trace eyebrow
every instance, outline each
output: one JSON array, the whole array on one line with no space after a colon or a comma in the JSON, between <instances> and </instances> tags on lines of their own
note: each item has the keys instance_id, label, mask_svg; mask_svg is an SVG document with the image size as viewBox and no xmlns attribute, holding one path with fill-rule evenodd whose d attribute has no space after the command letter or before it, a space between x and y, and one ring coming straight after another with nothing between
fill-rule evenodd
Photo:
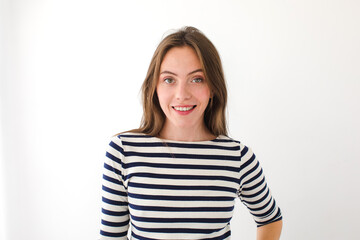
<instances>
[{"instance_id":1,"label":"eyebrow","mask_svg":"<svg viewBox=\"0 0 360 240\"><path fill-rule=\"evenodd\" d=\"M163 74L171 74L175 76L176 76L178 75L170 71L164 70L166 71L161 72L160 75ZM189 73L188 72L188 76L197 72L203 72L203 70L201 69L197 69L193 71Z\"/></svg>"}]
</instances>

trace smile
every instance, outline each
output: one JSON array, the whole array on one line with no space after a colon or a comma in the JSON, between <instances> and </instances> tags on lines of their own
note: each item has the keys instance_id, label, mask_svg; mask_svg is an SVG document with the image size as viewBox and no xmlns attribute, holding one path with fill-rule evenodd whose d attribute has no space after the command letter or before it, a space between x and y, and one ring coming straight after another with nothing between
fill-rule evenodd
<instances>
[{"instance_id":1,"label":"smile","mask_svg":"<svg viewBox=\"0 0 360 240\"><path fill-rule=\"evenodd\" d=\"M189 111L195 108L196 106L195 104L194 106L188 107L181 107L173 106L172 108L178 111L184 112Z\"/></svg>"}]
</instances>

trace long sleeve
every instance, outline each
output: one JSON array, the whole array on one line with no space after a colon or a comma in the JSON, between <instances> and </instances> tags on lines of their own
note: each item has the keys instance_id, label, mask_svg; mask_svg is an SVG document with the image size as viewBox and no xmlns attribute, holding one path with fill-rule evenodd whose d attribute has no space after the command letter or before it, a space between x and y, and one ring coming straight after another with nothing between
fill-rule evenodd
<instances>
[{"instance_id":1,"label":"long sleeve","mask_svg":"<svg viewBox=\"0 0 360 240\"><path fill-rule=\"evenodd\" d=\"M277 206L275 199L272 196L269 188L266 182L264 174L262 169L255 155L251 149L241 144L241 148L240 187L238 194L240 199L249 210L253 217L258 227L277 221L282 219L281 209Z\"/></svg>"},{"instance_id":2,"label":"long sleeve","mask_svg":"<svg viewBox=\"0 0 360 240\"><path fill-rule=\"evenodd\" d=\"M127 235L129 224L128 198L127 194L127 190L124 184L123 158L124 159L122 143L119 137L116 136L112 138L107 150L103 169L102 202L101 224L100 231L100 240L128 240Z\"/></svg>"}]
</instances>

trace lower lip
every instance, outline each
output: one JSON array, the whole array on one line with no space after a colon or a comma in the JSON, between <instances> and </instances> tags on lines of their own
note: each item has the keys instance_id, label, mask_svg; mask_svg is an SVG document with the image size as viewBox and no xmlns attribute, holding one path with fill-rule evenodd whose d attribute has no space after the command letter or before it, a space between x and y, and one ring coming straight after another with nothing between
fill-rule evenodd
<instances>
[{"instance_id":1,"label":"lower lip","mask_svg":"<svg viewBox=\"0 0 360 240\"><path fill-rule=\"evenodd\" d=\"M190 109L192 110L184 111L180 111L173 108L178 114L183 115L187 115L191 113L195 108Z\"/></svg>"}]
</instances>

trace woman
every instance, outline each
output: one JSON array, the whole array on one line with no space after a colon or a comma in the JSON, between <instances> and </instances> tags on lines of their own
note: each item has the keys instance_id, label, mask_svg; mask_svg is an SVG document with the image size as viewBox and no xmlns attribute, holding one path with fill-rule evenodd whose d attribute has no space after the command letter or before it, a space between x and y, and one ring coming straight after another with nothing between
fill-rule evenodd
<instances>
[{"instance_id":1,"label":"woman","mask_svg":"<svg viewBox=\"0 0 360 240\"><path fill-rule=\"evenodd\" d=\"M150 64L147 75L142 87L143 107L143 118L140 128L113 137L107 152L104 166L102 222L100 239L127 239L129 225L131 225L131 239L149 240L194 239L221 240L230 239L230 220L233 213L235 198L239 197L248 208L258 226L257 235L260 240L279 239L282 225L281 213L267 186L261 167L252 151L243 144L228 137L225 116L227 93L221 62L217 51L211 42L198 30L192 27L185 27L163 39L156 50Z\"/></svg>"}]
</instances>

